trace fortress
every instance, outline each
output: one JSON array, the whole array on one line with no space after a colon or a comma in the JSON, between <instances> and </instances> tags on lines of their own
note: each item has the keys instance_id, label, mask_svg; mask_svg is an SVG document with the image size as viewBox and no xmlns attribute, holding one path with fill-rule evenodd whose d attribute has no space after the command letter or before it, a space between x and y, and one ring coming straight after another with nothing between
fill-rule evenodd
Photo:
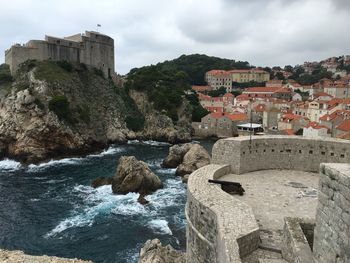
<instances>
[{"instance_id":1,"label":"fortress","mask_svg":"<svg viewBox=\"0 0 350 263\"><path fill-rule=\"evenodd\" d=\"M111 77L114 73L114 68L115 64L114 59L114 41L111 37L92 31L86 31L85 34L78 34L62 38L60 38L49 36L45 36L45 40L29 40L25 45L15 44L9 49L5 51L5 63L10 66L11 74L14 74L18 68L20 64L30 59L40 60L52 60L56 61L63 60L71 62L83 63L88 66L95 67L103 72L106 77Z\"/></svg>"},{"instance_id":2,"label":"fortress","mask_svg":"<svg viewBox=\"0 0 350 263\"><path fill-rule=\"evenodd\" d=\"M195 171L189 178L187 203L185 212L187 221L187 262L196 263L258 263L296 262L301 263L343 263L350 262L350 141L335 139L316 139L288 136L257 136L250 140L248 136L218 140L214 146L212 152L212 163ZM245 196L233 196L223 191L219 185L207 183L209 179L241 182L246 191Z\"/></svg>"}]
</instances>

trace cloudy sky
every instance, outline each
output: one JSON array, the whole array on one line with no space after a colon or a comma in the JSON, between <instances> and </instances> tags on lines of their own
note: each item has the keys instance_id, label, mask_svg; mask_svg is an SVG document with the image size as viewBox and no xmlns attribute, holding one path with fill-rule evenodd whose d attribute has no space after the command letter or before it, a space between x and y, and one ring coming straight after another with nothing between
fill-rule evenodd
<instances>
[{"instance_id":1,"label":"cloudy sky","mask_svg":"<svg viewBox=\"0 0 350 263\"><path fill-rule=\"evenodd\" d=\"M239 60L246 60L256 66L266 66L296 64L350 53L350 0L344 0L97 0L9 0L1 0L0 33L0 50L2 54L12 43L24 43L30 39L43 39L45 34L61 37L89 30L96 30L96 24L102 24L100 31L114 38L116 51L116 69L118 73L125 74L132 68L172 59L184 54L198 53ZM0 55L0 63L4 63L4 55Z\"/></svg>"}]
</instances>

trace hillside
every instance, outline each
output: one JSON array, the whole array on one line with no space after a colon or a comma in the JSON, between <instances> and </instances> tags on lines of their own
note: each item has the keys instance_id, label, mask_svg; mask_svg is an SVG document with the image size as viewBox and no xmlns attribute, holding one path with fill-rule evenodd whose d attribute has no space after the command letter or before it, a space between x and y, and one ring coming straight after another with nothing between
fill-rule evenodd
<instances>
[{"instance_id":1,"label":"hillside","mask_svg":"<svg viewBox=\"0 0 350 263\"><path fill-rule=\"evenodd\" d=\"M136 105L126 89L117 87L112 80L104 78L99 70L86 68L83 64L74 65L67 62L39 61L28 61L21 66L21 68L12 79L5 65L0 67L0 154L25 162L36 162L59 156L82 154L100 149L111 143L118 143L137 138L169 141L173 142L190 140L189 125L184 129L179 130L168 117L156 112L145 96L143 103L150 104L147 112L141 112L142 105Z\"/></svg>"},{"instance_id":2,"label":"hillside","mask_svg":"<svg viewBox=\"0 0 350 263\"><path fill-rule=\"evenodd\" d=\"M198 100L195 96L189 95L185 95L186 91L190 90L191 85L205 85L204 75L208 71L214 69L221 69L250 68L250 63L214 57L203 55L196 54L192 55L183 55L176 59L145 67L132 69L127 76L127 80L126 87L130 90L141 91L146 93L156 110L163 112L175 122L179 121L179 106L185 97L189 102L189 112L192 117L192 121L200 121L201 117L205 116L208 112L200 105Z\"/></svg>"}]
</instances>

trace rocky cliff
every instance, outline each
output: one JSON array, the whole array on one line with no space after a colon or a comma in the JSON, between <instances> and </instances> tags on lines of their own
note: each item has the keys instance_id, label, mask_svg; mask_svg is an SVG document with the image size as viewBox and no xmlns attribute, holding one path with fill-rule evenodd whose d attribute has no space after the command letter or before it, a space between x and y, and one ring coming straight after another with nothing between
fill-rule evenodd
<instances>
[{"instance_id":1,"label":"rocky cliff","mask_svg":"<svg viewBox=\"0 0 350 263\"><path fill-rule=\"evenodd\" d=\"M83 65L72 65L68 63L47 61L42 62L34 61L26 61L19 70L11 84L6 86L0 85L0 156L6 156L26 162L35 162L58 156L80 154L104 147L110 143L124 142L130 138L149 138L174 142L178 140L189 140L188 127L183 130L177 129L169 118L155 111L142 93L133 96L135 103L124 88L118 88L112 80L104 78L100 71L93 69L88 69ZM145 124L135 128L136 133L130 130L133 122L139 123L139 119L145 119ZM141 110L147 105L147 111L139 111ZM137 98L142 97L142 102Z\"/></svg>"}]
</instances>

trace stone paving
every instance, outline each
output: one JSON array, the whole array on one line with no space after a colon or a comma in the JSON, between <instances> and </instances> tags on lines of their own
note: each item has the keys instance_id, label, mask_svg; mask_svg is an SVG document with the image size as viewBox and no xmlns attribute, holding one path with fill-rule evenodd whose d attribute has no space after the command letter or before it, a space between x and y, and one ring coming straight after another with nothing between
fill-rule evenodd
<instances>
[{"instance_id":1,"label":"stone paving","mask_svg":"<svg viewBox=\"0 0 350 263\"><path fill-rule=\"evenodd\" d=\"M284 223L283 219L288 216L293 217L303 217L313 219L315 218L317 202L317 197L315 194L318 187L319 174L300 171L284 170L264 170L238 175L232 174L221 177L220 180L235 181L240 182L245 190L244 196L235 195L235 197L251 206L258 222L260 227L267 230L274 231L282 230Z\"/></svg>"},{"instance_id":2,"label":"stone paving","mask_svg":"<svg viewBox=\"0 0 350 263\"><path fill-rule=\"evenodd\" d=\"M315 218L317 202L317 191L319 178L319 174L300 171L286 170L262 170L238 175L234 174L225 175L219 179L222 180L240 182L245 190L244 196L235 195L236 198L246 203L252 208L260 229L260 234L261 242L259 250L242 261L248 263L256 263L259 256L262 259L281 259L280 253L283 231L284 221L284 217L301 217L313 219ZM271 250L276 252L268 251Z\"/></svg>"}]
</instances>

